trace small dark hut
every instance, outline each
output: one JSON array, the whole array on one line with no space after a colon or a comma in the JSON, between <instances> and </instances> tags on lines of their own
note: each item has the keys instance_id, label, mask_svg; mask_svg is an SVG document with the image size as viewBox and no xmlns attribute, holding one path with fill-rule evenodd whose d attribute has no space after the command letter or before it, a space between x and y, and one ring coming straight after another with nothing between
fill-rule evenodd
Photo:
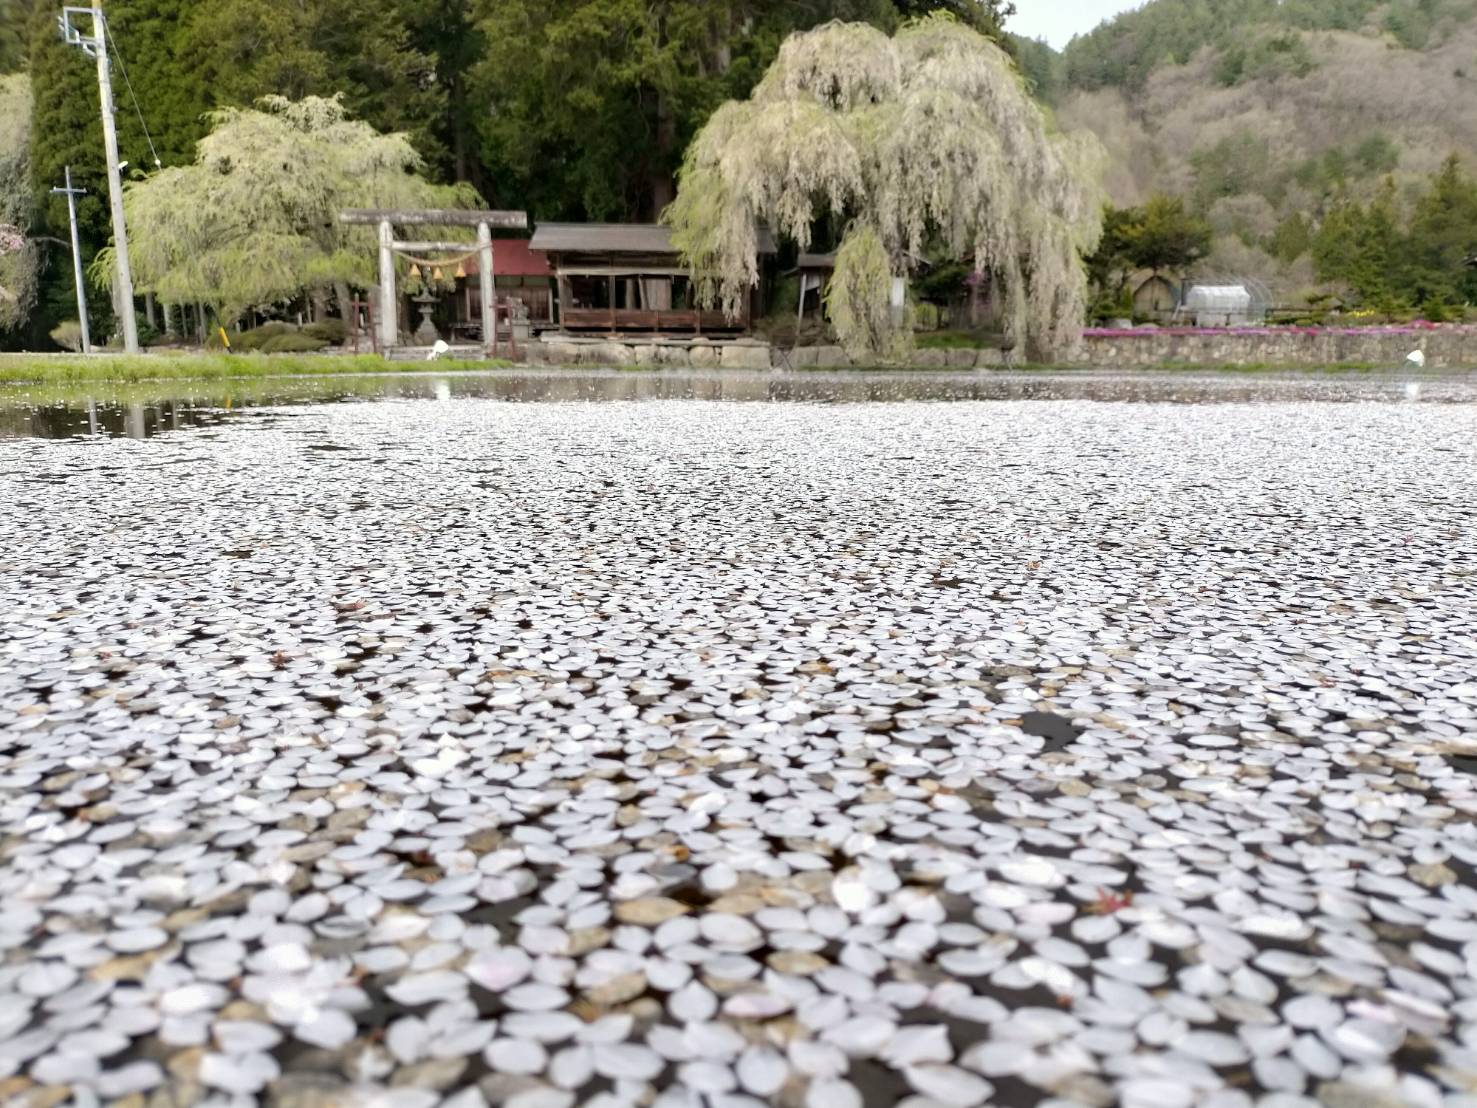
<instances>
[{"instance_id":1,"label":"small dark hut","mask_svg":"<svg viewBox=\"0 0 1477 1108\"><path fill-rule=\"evenodd\" d=\"M1162 322L1167 321L1181 305L1181 293L1179 287L1167 278L1157 273L1149 273L1133 277L1133 313L1135 318L1146 319Z\"/></svg>"}]
</instances>

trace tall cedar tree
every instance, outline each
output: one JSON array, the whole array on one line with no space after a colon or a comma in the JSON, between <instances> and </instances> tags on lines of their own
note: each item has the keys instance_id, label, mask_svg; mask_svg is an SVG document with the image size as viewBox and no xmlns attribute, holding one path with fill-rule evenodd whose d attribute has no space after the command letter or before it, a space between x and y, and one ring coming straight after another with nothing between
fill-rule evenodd
<instances>
[{"instance_id":1,"label":"tall cedar tree","mask_svg":"<svg viewBox=\"0 0 1477 1108\"><path fill-rule=\"evenodd\" d=\"M1458 158L1452 154L1415 208L1406 251L1410 267L1410 294L1417 304L1439 306L1477 302L1477 266L1468 263L1477 256L1477 183L1465 174Z\"/></svg>"},{"instance_id":2,"label":"tall cedar tree","mask_svg":"<svg viewBox=\"0 0 1477 1108\"><path fill-rule=\"evenodd\" d=\"M536 218L654 219L674 196L674 177L690 140L722 102L746 98L788 34L836 19L867 22L889 31L898 25L901 7L907 16L941 8L957 12L970 23L997 36L1004 4L974 0L917 0L899 5L887 0L581 0L477 0L485 51L472 79L473 101L481 106L481 157L495 184L491 190L500 201L528 207Z\"/></svg>"}]
</instances>

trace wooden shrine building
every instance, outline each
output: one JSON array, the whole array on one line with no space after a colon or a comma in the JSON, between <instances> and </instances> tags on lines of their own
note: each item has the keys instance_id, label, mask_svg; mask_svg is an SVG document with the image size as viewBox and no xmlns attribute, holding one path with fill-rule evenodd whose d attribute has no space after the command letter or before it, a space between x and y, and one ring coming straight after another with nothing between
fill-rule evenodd
<instances>
[{"instance_id":1,"label":"wooden shrine building","mask_svg":"<svg viewBox=\"0 0 1477 1108\"><path fill-rule=\"evenodd\" d=\"M758 308L760 290L754 290L746 300L737 319L730 320L721 309L699 310L689 274L671 240L669 228L655 224L541 223L528 246L547 257L557 288L556 325L565 332L640 333L668 335L731 335L747 331ZM761 255L773 255L776 249L769 233L760 236Z\"/></svg>"},{"instance_id":2,"label":"wooden shrine building","mask_svg":"<svg viewBox=\"0 0 1477 1108\"><path fill-rule=\"evenodd\" d=\"M495 239L493 246L494 291L497 299L505 305L514 302L520 303L533 331L539 331L553 326L554 310L552 272L546 255L531 249L527 239ZM480 259L473 258L466 260L458 277L452 314L454 329L477 324L482 316L481 303Z\"/></svg>"}]
</instances>

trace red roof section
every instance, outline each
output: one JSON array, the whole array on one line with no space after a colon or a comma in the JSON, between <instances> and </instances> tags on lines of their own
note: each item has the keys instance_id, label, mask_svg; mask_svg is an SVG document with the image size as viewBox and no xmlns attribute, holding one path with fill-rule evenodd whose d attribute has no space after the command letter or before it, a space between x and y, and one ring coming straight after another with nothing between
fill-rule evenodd
<instances>
[{"instance_id":1,"label":"red roof section","mask_svg":"<svg viewBox=\"0 0 1477 1108\"><path fill-rule=\"evenodd\" d=\"M552 277L552 272L544 252L530 250L528 240L510 239L498 239L493 242L493 265L495 275L499 277ZM468 277L479 274L478 258L475 254L463 264Z\"/></svg>"}]
</instances>

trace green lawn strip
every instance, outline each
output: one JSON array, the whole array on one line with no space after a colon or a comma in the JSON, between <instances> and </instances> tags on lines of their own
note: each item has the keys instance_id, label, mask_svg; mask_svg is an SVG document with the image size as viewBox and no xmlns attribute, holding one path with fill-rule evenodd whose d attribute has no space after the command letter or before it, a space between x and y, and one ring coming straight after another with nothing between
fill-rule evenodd
<instances>
[{"instance_id":1,"label":"green lawn strip","mask_svg":"<svg viewBox=\"0 0 1477 1108\"><path fill-rule=\"evenodd\" d=\"M56 384L90 382L126 383L152 381L247 379L256 378L470 371L510 368L511 363L498 359L482 361L458 361L454 360L394 362L372 355L298 355L224 354L172 355L154 354L134 356L123 355L59 356L0 355L0 383Z\"/></svg>"}]
</instances>

